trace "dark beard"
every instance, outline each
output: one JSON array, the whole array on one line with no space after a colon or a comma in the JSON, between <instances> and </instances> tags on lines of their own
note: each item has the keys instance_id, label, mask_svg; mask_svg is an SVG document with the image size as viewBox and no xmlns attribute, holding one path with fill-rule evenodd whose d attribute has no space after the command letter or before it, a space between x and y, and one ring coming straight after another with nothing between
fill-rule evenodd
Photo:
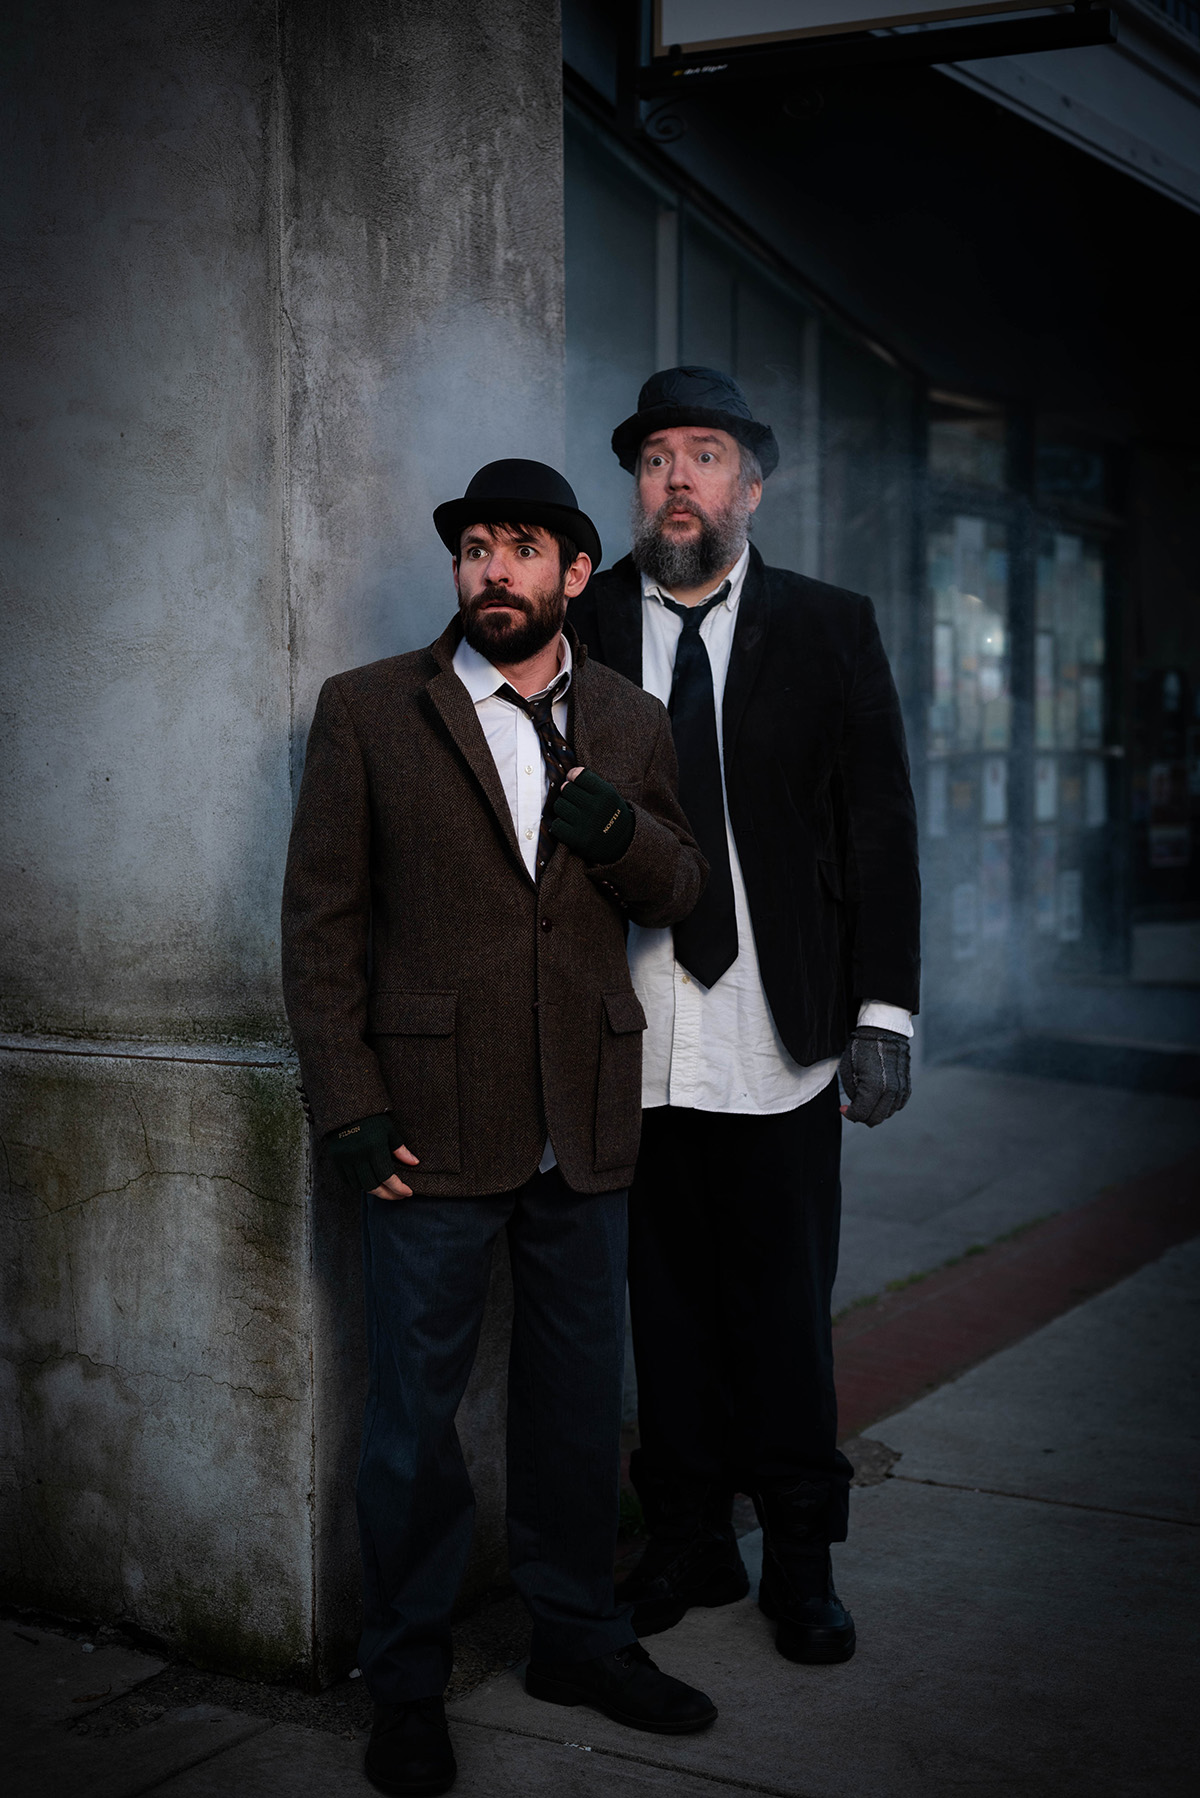
<instances>
[{"instance_id":1,"label":"dark beard","mask_svg":"<svg viewBox=\"0 0 1200 1798\"><path fill-rule=\"evenodd\" d=\"M566 603L562 584L555 590L532 596L510 594L506 589L489 582L471 604L470 609L462 608L464 638L469 645L494 665L514 665L532 659L560 633L566 614ZM498 615L481 610L488 601L500 599L521 612L521 620L513 624Z\"/></svg>"},{"instance_id":2,"label":"dark beard","mask_svg":"<svg viewBox=\"0 0 1200 1798\"><path fill-rule=\"evenodd\" d=\"M751 514L741 495L732 500L724 512L709 517L693 501L669 500L653 515L646 514L635 486L632 507L632 555L636 568L669 592L701 586L736 561L747 538ZM702 522L699 537L673 541L663 534L661 522L666 511L687 507Z\"/></svg>"}]
</instances>

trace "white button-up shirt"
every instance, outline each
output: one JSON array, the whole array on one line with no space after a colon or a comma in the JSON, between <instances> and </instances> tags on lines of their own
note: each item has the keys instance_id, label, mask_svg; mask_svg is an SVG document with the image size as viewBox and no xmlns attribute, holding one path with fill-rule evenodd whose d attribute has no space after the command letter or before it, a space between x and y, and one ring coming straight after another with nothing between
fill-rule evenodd
<instances>
[{"instance_id":1,"label":"white button-up shirt","mask_svg":"<svg viewBox=\"0 0 1200 1798\"><path fill-rule=\"evenodd\" d=\"M535 879L540 822L549 790L549 779L536 726L522 709L495 695L507 680L463 638L453 656L453 668L470 695L494 761L507 800L522 857L529 874ZM560 659L557 680L565 671L568 677L552 709L552 719L565 738L568 720L567 696L572 668L571 648L564 635L559 637Z\"/></svg>"},{"instance_id":2,"label":"white button-up shirt","mask_svg":"<svg viewBox=\"0 0 1200 1798\"><path fill-rule=\"evenodd\" d=\"M672 930L630 926L628 949L632 980L648 1019L643 1058L643 1107L668 1105L710 1111L764 1115L795 1109L825 1088L837 1072L837 1057L805 1067L791 1058L775 1026L761 978L743 876L727 814L726 825L738 939L738 957L710 990L675 961ZM669 700L677 645L684 621L664 604L660 587L643 575L643 687L666 704ZM722 779L724 783L723 694L731 654L738 607L749 562L748 544L731 572L727 599L714 606L699 626L712 671ZM905 1009L870 1001L861 1007L858 1021L912 1035L911 1016Z\"/></svg>"},{"instance_id":3,"label":"white button-up shirt","mask_svg":"<svg viewBox=\"0 0 1200 1798\"><path fill-rule=\"evenodd\" d=\"M540 824L549 789L549 778L537 729L525 711L496 695L507 679L463 638L457 646L453 659L453 669L471 697L507 800L522 858L531 878L535 879ZM552 719L562 735L566 736L572 659L569 641L560 635L558 679L565 671L568 677L552 709ZM538 1170L545 1173L557 1164L548 1138Z\"/></svg>"}]
</instances>

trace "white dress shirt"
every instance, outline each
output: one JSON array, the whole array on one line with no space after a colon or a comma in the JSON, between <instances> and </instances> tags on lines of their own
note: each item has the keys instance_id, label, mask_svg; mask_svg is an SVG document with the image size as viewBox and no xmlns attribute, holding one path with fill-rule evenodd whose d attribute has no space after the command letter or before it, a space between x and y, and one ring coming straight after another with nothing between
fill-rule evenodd
<instances>
[{"instance_id":1,"label":"white dress shirt","mask_svg":"<svg viewBox=\"0 0 1200 1798\"><path fill-rule=\"evenodd\" d=\"M540 823L550 784L537 729L523 709L495 696L507 680L463 638L453 656L453 668L470 695L494 761L508 804L522 857L530 876L536 880L536 864ZM572 665L571 648L565 636L560 636L558 678L565 671L568 677L552 709L552 720L565 738L568 720L568 697Z\"/></svg>"},{"instance_id":2,"label":"white dress shirt","mask_svg":"<svg viewBox=\"0 0 1200 1798\"><path fill-rule=\"evenodd\" d=\"M509 683L483 656L463 639L458 643L453 659L453 668L471 698L506 796L523 861L531 878L535 879L540 824L549 789L549 778L538 733L527 713L510 702L496 697L499 688ZM568 674L561 694L552 707L552 719L562 735L566 735L572 659L569 642L560 635L558 676ZM556 1158L548 1138L538 1170L544 1173L556 1166Z\"/></svg>"},{"instance_id":3,"label":"white dress shirt","mask_svg":"<svg viewBox=\"0 0 1200 1798\"><path fill-rule=\"evenodd\" d=\"M643 1058L643 1107L673 1106L720 1112L766 1115L794 1109L819 1094L837 1074L837 1057L804 1067L789 1055L776 1028L761 979L744 880L727 815L726 826L738 939L738 957L712 988L706 988L674 959L672 930L630 926L628 950L632 979L648 1019ZM643 687L666 704L670 698L676 650L684 621L664 604L661 589L643 575ZM712 670L722 779L724 783L723 697L740 598L749 561L749 544L730 573L727 599L714 606L699 626ZM875 1001L861 1005L858 1022L912 1035L911 1015L902 1009Z\"/></svg>"}]
</instances>

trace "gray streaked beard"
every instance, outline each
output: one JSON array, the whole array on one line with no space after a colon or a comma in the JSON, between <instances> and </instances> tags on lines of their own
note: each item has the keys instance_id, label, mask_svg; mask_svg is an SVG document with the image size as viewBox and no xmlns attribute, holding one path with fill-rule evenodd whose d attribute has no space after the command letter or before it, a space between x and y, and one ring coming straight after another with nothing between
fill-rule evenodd
<instances>
[{"instance_id":1,"label":"gray streaked beard","mask_svg":"<svg viewBox=\"0 0 1200 1798\"><path fill-rule=\"evenodd\" d=\"M740 491L723 513L707 517L694 503L669 499L653 516L645 513L636 485L633 492L631 522L632 555L636 568L669 592L701 586L736 561L747 539L752 513ZM699 537L676 543L662 535L660 520L664 511L686 505L702 521Z\"/></svg>"}]
</instances>

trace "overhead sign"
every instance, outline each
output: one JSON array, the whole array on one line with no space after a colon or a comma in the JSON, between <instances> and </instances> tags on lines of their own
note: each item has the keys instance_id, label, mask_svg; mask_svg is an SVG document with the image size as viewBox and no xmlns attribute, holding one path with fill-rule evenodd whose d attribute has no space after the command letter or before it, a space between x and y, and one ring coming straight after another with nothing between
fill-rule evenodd
<instances>
[{"instance_id":1,"label":"overhead sign","mask_svg":"<svg viewBox=\"0 0 1200 1798\"><path fill-rule=\"evenodd\" d=\"M849 34L877 29L1011 11L1028 11L1038 0L945 0L940 5L934 0L735 0L654 0L654 56L667 56L676 45L686 54L768 46L813 37Z\"/></svg>"}]
</instances>

